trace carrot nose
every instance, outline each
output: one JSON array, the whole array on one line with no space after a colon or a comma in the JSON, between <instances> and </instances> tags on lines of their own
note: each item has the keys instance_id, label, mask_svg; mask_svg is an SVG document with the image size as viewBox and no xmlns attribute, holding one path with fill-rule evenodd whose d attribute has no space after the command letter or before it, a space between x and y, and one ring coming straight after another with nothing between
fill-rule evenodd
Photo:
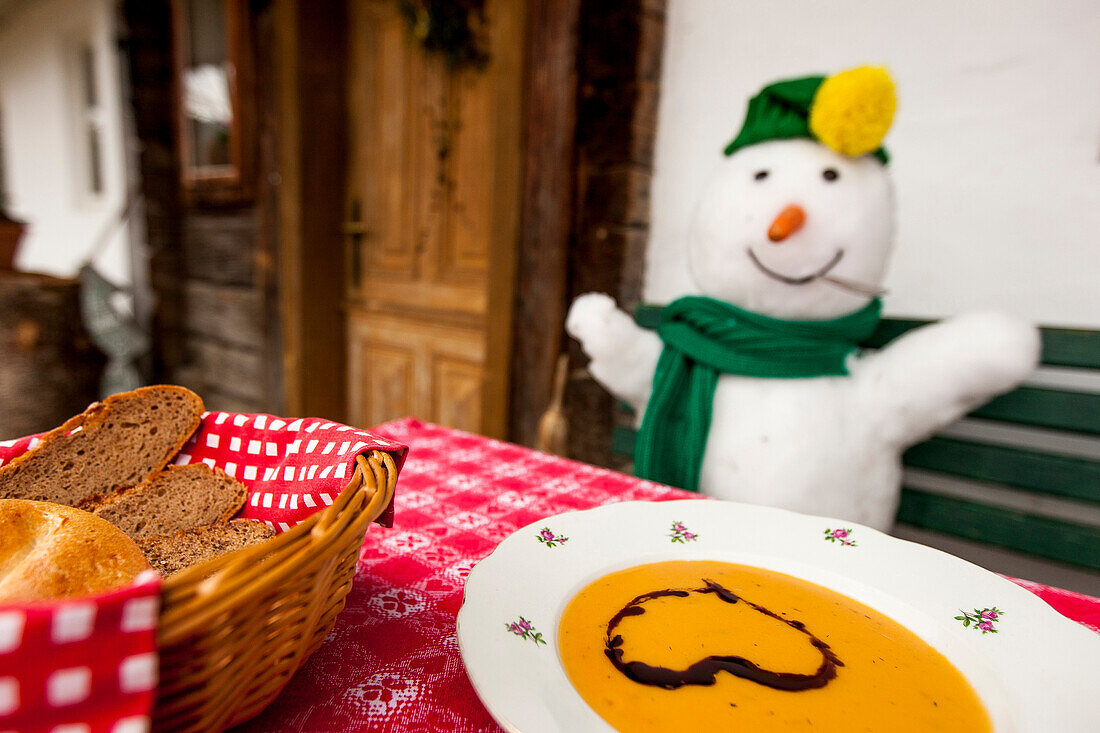
<instances>
[{"instance_id":1,"label":"carrot nose","mask_svg":"<svg viewBox=\"0 0 1100 733\"><path fill-rule=\"evenodd\" d=\"M800 206L792 204L783 209L773 221L768 231L768 236L771 241L777 243L782 241L796 232L804 225L806 217L804 210Z\"/></svg>"}]
</instances>

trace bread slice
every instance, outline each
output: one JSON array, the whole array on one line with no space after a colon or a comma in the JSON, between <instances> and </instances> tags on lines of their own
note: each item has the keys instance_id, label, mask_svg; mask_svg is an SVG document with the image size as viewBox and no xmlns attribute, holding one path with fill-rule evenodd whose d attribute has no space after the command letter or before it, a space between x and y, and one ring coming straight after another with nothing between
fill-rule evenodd
<instances>
[{"instance_id":1,"label":"bread slice","mask_svg":"<svg viewBox=\"0 0 1100 733\"><path fill-rule=\"evenodd\" d=\"M153 568L168 576L209 559L270 539L275 533L268 525L257 520L239 519L227 523L196 527L161 536L137 540L137 544Z\"/></svg>"},{"instance_id":2,"label":"bread slice","mask_svg":"<svg viewBox=\"0 0 1100 733\"><path fill-rule=\"evenodd\" d=\"M116 490L137 485L150 474L162 470L199 426L204 406L199 396L182 387L161 385L114 395L93 405L46 435L38 446L0 468L0 498L42 500L75 507L93 496L113 494Z\"/></svg>"},{"instance_id":3,"label":"bread slice","mask_svg":"<svg viewBox=\"0 0 1100 733\"><path fill-rule=\"evenodd\" d=\"M99 500L87 507L93 514L110 522L136 540L168 534L196 526L228 522L243 505L247 497L247 488L242 484L219 469L213 469L202 463L181 466L173 466L164 471L154 474L136 486Z\"/></svg>"}]
</instances>

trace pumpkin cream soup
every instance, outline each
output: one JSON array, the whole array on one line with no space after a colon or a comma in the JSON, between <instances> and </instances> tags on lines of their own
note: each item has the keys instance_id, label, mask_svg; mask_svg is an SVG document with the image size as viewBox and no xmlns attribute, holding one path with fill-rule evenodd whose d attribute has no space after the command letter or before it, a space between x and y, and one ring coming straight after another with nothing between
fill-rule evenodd
<instances>
[{"instance_id":1,"label":"pumpkin cream soup","mask_svg":"<svg viewBox=\"0 0 1100 733\"><path fill-rule=\"evenodd\" d=\"M565 670L582 697L609 723L621 731L732 730L894 731L992 731L991 723L973 688L947 659L895 621L838 593L783 574L722 562L682 561L644 565L610 574L585 587L567 606L560 621L558 643Z\"/></svg>"}]
</instances>

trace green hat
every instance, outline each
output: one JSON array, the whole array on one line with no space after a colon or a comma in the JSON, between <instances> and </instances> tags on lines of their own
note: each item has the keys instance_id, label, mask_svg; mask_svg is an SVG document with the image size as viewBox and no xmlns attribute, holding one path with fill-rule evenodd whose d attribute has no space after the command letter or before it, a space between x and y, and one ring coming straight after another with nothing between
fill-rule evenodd
<instances>
[{"instance_id":1,"label":"green hat","mask_svg":"<svg viewBox=\"0 0 1100 733\"><path fill-rule=\"evenodd\" d=\"M884 164L888 162L888 153L880 144L891 124L896 106L893 83L886 71L878 68L861 67L829 77L814 76L785 80L768 85L750 100L743 125L739 133L724 149L727 156L745 147L767 141L800 138L815 140L843 154L854 156L871 153Z\"/></svg>"}]
</instances>

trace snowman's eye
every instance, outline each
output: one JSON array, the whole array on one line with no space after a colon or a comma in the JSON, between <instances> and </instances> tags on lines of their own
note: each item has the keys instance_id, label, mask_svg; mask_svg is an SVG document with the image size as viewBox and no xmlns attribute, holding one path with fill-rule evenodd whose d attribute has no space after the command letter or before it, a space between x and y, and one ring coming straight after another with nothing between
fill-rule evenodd
<instances>
[{"instance_id":1,"label":"snowman's eye","mask_svg":"<svg viewBox=\"0 0 1100 733\"><path fill-rule=\"evenodd\" d=\"M822 175L825 180L831 182L836 180L839 178L839 174L836 170L832 168L828 168L823 171Z\"/></svg>"},{"instance_id":2,"label":"snowman's eye","mask_svg":"<svg viewBox=\"0 0 1100 733\"><path fill-rule=\"evenodd\" d=\"M767 178L769 174L769 170L759 170L754 174L754 179L758 181L763 180Z\"/></svg>"}]
</instances>

